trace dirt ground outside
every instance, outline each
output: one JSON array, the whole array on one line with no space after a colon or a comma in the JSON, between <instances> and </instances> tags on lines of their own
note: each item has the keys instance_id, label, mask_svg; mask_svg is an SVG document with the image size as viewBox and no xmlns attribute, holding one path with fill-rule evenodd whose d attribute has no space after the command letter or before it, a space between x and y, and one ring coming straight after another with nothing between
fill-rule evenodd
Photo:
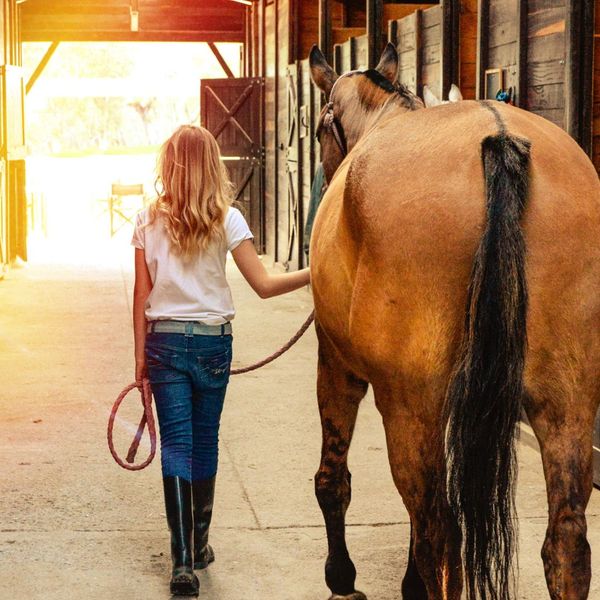
<instances>
[{"instance_id":1,"label":"dirt ground outside","mask_svg":"<svg viewBox=\"0 0 600 600\"><path fill-rule=\"evenodd\" d=\"M75 598L90 600L156 600L168 598L169 554L158 457L146 471L126 473L113 462L106 445L106 422L111 404L121 389L134 378L131 319L132 255L129 248L104 257L105 266L35 264L12 270L0 284L0 450L0 597L15 600L60 600ZM329 595L322 576L327 543L322 517L312 490L320 452L320 427L315 394L317 342L312 327L294 348L276 362L256 372L231 378L222 425L215 513L211 539L218 560L200 575L201 597L216 600L325 600ZM400 585L407 560L409 518L393 485L388 466L381 420L370 394L362 404L350 456L354 496L348 512L348 545L358 571L357 586L372 600L400 599ZM293 334L312 309L311 296L306 290L264 301L257 298L232 266L230 277L238 311L234 329L234 366L241 366L270 354ZM540 555L546 524L546 501L540 458L536 451L521 444L518 495L520 546L519 600L548 598ZM590 599L600 600L600 491L594 490L587 514L594 571ZM118 448L124 454L140 415L139 401L131 395L117 425ZM149 448L146 439L139 452L142 458Z\"/></svg>"}]
</instances>

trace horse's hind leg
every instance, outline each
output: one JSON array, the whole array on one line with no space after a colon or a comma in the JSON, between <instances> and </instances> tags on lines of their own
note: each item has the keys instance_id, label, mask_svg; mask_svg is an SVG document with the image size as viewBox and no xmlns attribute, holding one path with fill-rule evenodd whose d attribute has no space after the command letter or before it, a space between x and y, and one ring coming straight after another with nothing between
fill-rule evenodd
<instances>
[{"instance_id":1,"label":"horse's hind leg","mask_svg":"<svg viewBox=\"0 0 600 600\"><path fill-rule=\"evenodd\" d=\"M356 592L354 586L356 571L347 549L345 538L345 515L351 499L351 477L347 465L347 457L356 419L359 404L366 393L368 384L355 376L343 366L337 353L321 329L317 326L319 341L319 352L317 390L323 437L321 460L320 465L315 477L315 492L325 520L328 542L328 555L325 567L326 582L333 594L332 598L351 600L366 600L362 592Z\"/></svg>"},{"instance_id":2,"label":"horse's hind leg","mask_svg":"<svg viewBox=\"0 0 600 600\"><path fill-rule=\"evenodd\" d=\"M582 393L571 392L561 394L561 400L554 394L537 394L526 402L527 414L540 443L547 489L549 516L546 536L542 549L542 556L549 593L552 600L583 600L588 598L591 575L591 554L586 535L587 529L585 511L593 486L593 460L592 447L593 423L597 402L593 402Z\"/></svg>"},{"instance_id":3,"label":"horse's hind leg","mask_svg":"<svg viewBox=\"0 0 600 600\"><path fill-rule=\"evenodd\" d=\"M414 551L414 528L411 520L411 528L408 561L406 572L402 582L402 598L405 600L418 600L427 598L427 590L424 582L419 573L416 563Z\"/></svg>"},{"instance_id":4,"label":"horse's hind leg","mask_svg":"<svg viewBox=\"0 0 600 600\"><path fill-rule=\"evenodd\" d=\"M443 449L443 436L439 423L442 401L424 397L410 398L407 393L399 390L379 388L374 384L376 402L383 418L390 464L395 484L409 513L411 521L411 545L408 569L403 581L402 596L405 600L460 600L462 587L461 534L447 501L445 483L446 470ZM439 404L439 411L435 411L435 404Z\"/></svg>"}]
</instances>

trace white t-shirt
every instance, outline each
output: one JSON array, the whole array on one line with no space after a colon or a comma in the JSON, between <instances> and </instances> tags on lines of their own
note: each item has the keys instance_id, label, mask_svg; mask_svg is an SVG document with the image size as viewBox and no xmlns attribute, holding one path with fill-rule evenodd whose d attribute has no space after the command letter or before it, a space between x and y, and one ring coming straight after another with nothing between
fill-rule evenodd
<instances>
[{"instance_id":1,"label":"white t-shirt","mask_svg":"<svg viewBox=\"0 0 600 600\"><path fill-rule=\"evenodd\" d=\"M238 209L229 207L224 223L224 235L221 240L213 240L206 250L201 251L197 258L186 261L171 251L171 244L163 220L159 216L152 225L147 225L149 218L149 209L144 209L137 214L132 241L133 246L144 250L145 258L153 284L153 288L146 302L145 315L148 320L158 320L167 319L187 321L198 321L208 325L220 325L233 319L235 314L231 292L225 276L225 269L227 252L235 249L242 241L254 238L244 218Z\"/></svg>"}]
</instances>

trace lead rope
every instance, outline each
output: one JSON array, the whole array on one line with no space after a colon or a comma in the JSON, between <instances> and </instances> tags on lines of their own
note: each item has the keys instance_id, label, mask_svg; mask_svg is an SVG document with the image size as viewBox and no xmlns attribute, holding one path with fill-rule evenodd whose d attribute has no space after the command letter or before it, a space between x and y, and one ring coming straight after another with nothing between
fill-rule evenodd
<instances>
[{"instance_id":1,"label":"lead rope","mask_svg":"<svg viewBox=\"0 0 600 600\"><path fill-rule=\"evenodd\" d=\"M142 382L142 386L140 390L144 412L133 441L126 456L126 463L119 457L114 447L113 438L114 423L119 408L126 395L132 390L140 387L135 383L130 384L122 390L114 403L108 420L107 435L108 446L112 456L119 466L127 470L134 471L143 469L151 463L155 456L157 443L155 422L152 410L152 394L149 381L146 377ZM246 373L260 368L273 361L290 349L302 336L314 320L314 309L295 335L283 346L273 354L262 360L246 367L231 370L229 374L234 375ZM149 455L145 461L137 465L133 464L146 424L148 428L151 448Z\"/></svg>"}]
</instances>

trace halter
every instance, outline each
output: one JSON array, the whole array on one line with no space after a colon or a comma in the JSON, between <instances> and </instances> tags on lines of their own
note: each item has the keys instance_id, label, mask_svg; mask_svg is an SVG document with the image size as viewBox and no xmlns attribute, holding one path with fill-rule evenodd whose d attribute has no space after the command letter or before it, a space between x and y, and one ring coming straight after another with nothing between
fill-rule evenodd
<instances>
[{"instance_id":1,"label":"halter","mask_svg":"<svg viewBox=\"0 0 600 600\"><path fill-rule=\"evenodd\" d=\"M333 107L334 105L332 99L334 89L339 80L357 73L362 72L359 70L352 70L338 77L332 86L329 96L329 101L326 105L326 111L321 124L331 132L344 158L348 153L345 135L341 126L333 113Z\"/></svg>"}]
</instances>

